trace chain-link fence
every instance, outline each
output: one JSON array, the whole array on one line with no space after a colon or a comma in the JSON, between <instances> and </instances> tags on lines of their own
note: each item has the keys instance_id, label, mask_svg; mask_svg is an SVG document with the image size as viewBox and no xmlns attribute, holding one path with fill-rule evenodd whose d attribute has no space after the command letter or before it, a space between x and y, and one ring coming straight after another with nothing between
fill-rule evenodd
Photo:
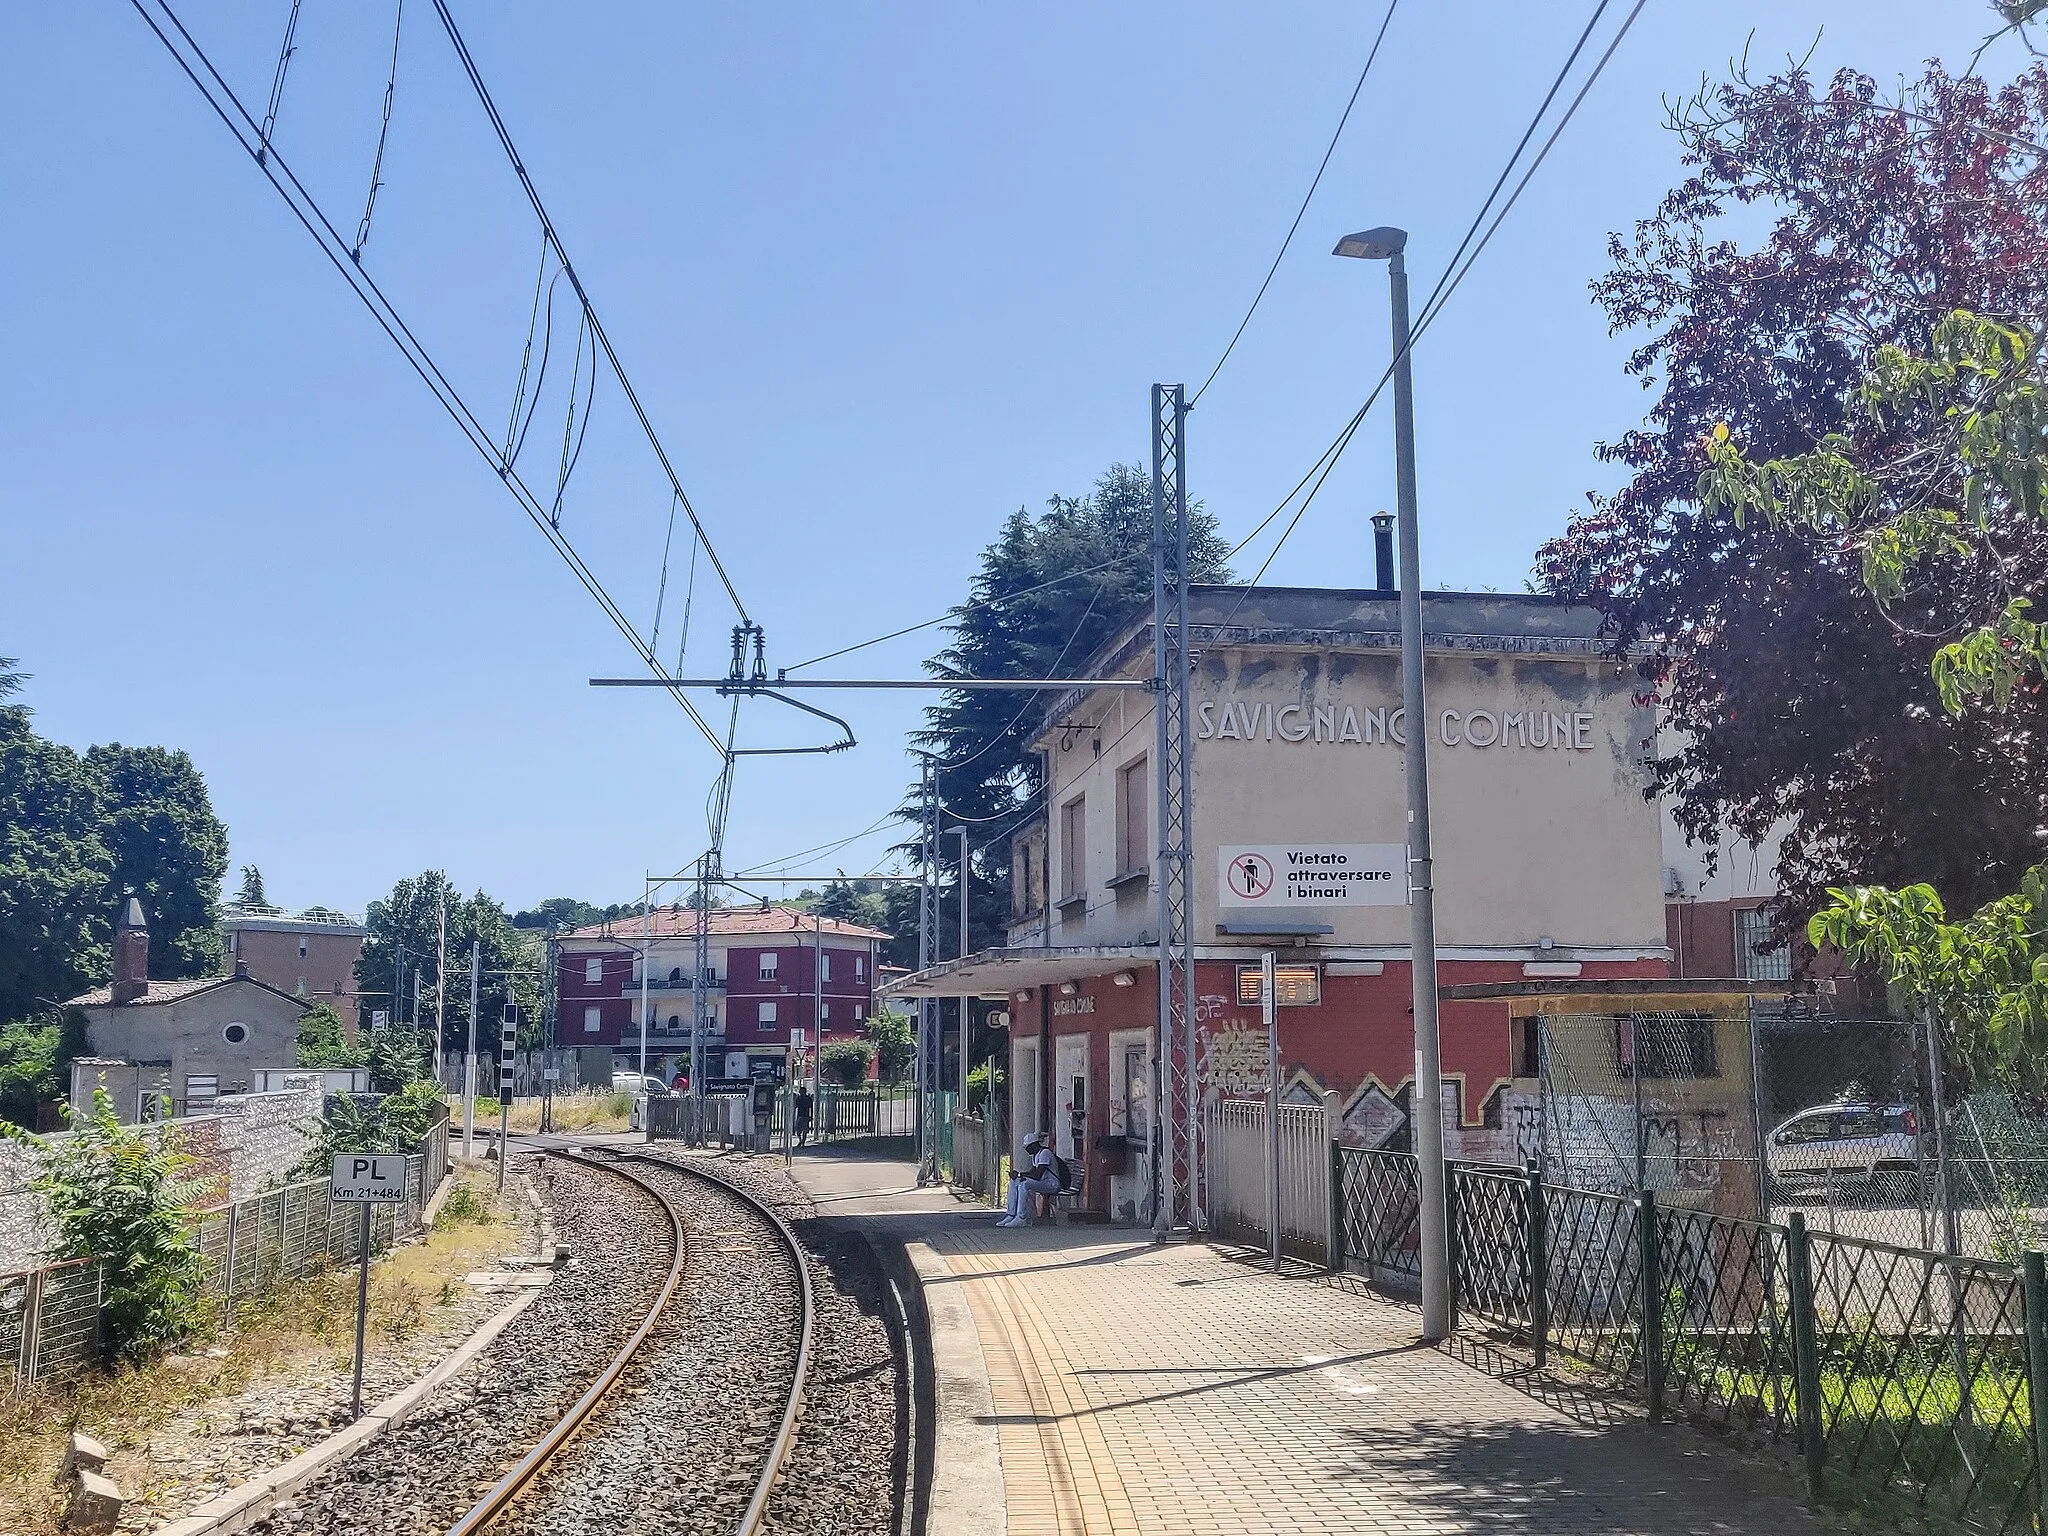
<instances>
[{"instance_id":1,"label":"chain-link fence","mask_svg":"<svg viewBox=\"0 0 2048 1536\"><path fill-rule=\"evenodd\" d=\"M1943 1049L1938 1028L1921 1022L1851 1019L1761 1004L1745 1012L1645 1012L1525 1019L1537 1088L1529 1157L1557 1184L1623 1195L1653 1189L1666 1205L1780 1223L1798 1212L1811 1229L1849 1238L2010 1262L2048 1238L2048 1106L1994 1084L1972 1083Z\"/></svg>"}]
</instances>

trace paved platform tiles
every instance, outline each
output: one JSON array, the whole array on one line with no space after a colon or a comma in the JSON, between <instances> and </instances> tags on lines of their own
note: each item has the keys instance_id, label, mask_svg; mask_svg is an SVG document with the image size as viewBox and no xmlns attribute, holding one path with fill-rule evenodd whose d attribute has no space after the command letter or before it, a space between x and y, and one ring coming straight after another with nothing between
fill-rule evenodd
<instances>
[{"instance_id":1,"label":"paved platform tiles","mask_svg":"<svg viewBox=\"0 0 2048 1536\"><path fill-rule=\"evenodd\" d=\"M1122 1229L1056 1227L1002 1230L971 1206L947 1211L883 1170L800 1160L798 1174L850 1215L916 1228L942 1257L968 1300L989 1376L1010 1536L1248 1536L1252 1533L1349 1532L1369 1536L1444 1536L1498 1532L1529 1536L1770 1536L1838 1530L1791 1498L1788 1474L1682 1426L1652 1427L1625 1416L1595 1424L1546 1404L1445 1352L1415 1345L1416 1313L1341 1281L1272 1275L1232 1254L1203 1245L1162 1245Z\"/></svg>"}]
</instances>

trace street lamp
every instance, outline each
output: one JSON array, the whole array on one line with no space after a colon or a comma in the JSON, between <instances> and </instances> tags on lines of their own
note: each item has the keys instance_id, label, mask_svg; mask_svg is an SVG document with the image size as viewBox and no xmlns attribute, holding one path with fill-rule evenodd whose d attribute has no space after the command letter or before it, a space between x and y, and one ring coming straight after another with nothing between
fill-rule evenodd
<instances>
[{"instance_id":1,"label":"street lamp","mask_svg":"<svg viewBox=\"0 0 2048 1536\"><path fill-rule=\"evenodd\" d=\"M1423 1340L1438 1342L1450 1333L1446 1176L1442 1132L1442 1094L1426 742L1409 311L1404 252L1408 236L1404 230L1383 226L1345 236L1335 247L1336 256L1389 261L1395 402L1400 614L1409 846L1412 990L1416 1068L1411 1114L1419 1171Z\"/></svg>"}]
</instances>

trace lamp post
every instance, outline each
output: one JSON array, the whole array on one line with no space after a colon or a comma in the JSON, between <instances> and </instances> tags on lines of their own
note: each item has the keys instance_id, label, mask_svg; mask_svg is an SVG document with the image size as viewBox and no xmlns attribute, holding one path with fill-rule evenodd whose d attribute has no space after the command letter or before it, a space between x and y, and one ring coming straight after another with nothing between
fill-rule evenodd
<instances>
[{"instance_id":1,"label":"lamp post","mask_svg":"<svg viewBox=\"0 0 2048 1536\"><path fill-rule=\"evenodd\" d=\"M1416 1068L1410 1113L1419 1168L1423 1340L1438 1342L1450 1333L1446 1176L1442 1134L1442 1098L1427 762L1408 293L1404 258L1407 232L1393 227L1379 227L1346 236L1334 247L1336 256L1389 261L1395 407L1400 614L1410 886L1411 968Z\"/></svg>"}]
</instances>

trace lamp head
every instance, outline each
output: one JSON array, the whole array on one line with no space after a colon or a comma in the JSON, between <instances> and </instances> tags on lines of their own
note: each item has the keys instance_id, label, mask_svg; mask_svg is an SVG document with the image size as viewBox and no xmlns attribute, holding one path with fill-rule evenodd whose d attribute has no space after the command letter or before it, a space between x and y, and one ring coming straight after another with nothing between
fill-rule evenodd
<instances>
[{"instance_id":1,"label":"lamp head","mask_svg":"<svg viewBox=\"0 0 2048 1536\"><path fill-rule=\"evenodd\" d=\"M1406 231L1390 226L1382 226L1345 236L1336 245L1333 255L1372 260L1388 259L1404 251L1408 236Z\"/></svg>"}]
</instances>

